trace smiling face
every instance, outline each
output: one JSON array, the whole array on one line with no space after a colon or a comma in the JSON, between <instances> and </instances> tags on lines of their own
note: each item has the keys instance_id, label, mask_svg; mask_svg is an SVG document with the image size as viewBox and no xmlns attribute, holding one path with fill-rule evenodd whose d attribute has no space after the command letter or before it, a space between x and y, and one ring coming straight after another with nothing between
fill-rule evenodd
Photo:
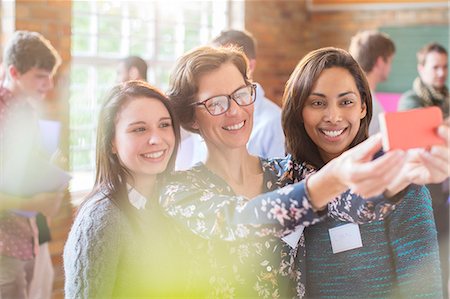
<instances>
[{"instance_id":1,"label":"smiling face","mask_svg":"<svg viewBox=\"0 0 450 299\"><path fill-rule=\"evenodd\" d=\"M145 97L133 98L126 101L118 112L115 124L115 135L113 141L113 151L118 157L122 166L128 169L135 181L141 181L148 178L153 178L158 174L162 173L166 168L175 146L175 136L170 115L167 109L158 99Z\"/></svg>"},{"instance_id":2,"label":"smiling face","mask_svg":"<svg viewBox=\"0 0 450 299\"><path fill-rule=\"evenodd\" d=\"M332 67L323 71L318 78L314 85L302 111L305 129L308 135L317 146L321 156L325 163L338 156L343 152L347 150L359 131L361 118L362 120L366 114L366 107L362 103L361 98L354 79L348 70L338 67Z\"/></svg>"},{"instance_id":3,"label":"smiling face","mask_svg":"<svg viewBox=\"0 0 450 299\"><path fill-rule=\"evenodd\" d=\"M224 114L214 116L209 113L204 106L197 106L195 110L195 120L192 127L199 130L207 145L209 150L219 149L226 149L245 148L251 133L253 122L253 115L254 105L244 106L240 106L233 100L231 100L230 107ZM220 95L229 95L246 85L242 75L234 64L230 63L225 63L217 69L207 73L200 77L198 83L198 92L196 98L196 102L201 102L212 97Z\"/></svg>"}]
</instances>

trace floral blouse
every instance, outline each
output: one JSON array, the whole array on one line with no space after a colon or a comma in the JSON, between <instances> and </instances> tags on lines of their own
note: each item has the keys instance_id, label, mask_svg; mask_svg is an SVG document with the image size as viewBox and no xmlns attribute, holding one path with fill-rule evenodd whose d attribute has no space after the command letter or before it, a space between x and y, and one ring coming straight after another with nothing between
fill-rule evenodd
<instances>
[{"instance_id":1,"label":"floral blouse","mask_svg":"<svg viewBox=\"0 0 450 299\"><path fill-rule=\"evenodd\" d=\"M373 221L383 220L388 214L392 212L403 197L405 191L398 194L391 198L387 198L382 195L369 198L363 198L347 190L328 204L328 216L337 220L359 223L365 223ZM270 165L277 171L277 176L279 179L276 183L278 187L282 187L299 182L305 179L316 171L315 167L305 162L300 162L293 159L289 154L286 158L280 159L273 159L269 161Z\"/></svg>"},{"instance_id":2,"label":"floral blouse","mask_svg":"<svg viewBox=\"0 0 450 299\"><path fill-rule=\"evenodd\" d=\"M168 215L174 218L185 228L195 234L186 249L192 252L194 266L187 270L195 283L202 283L200 277L206 279L202 286L192 286L197 290L202 289L202 296L214 298L255 297L264 298L301 298L305 296L304 277L304 235L299 233L296 246L291 246L281 238L294 232L298 226L310 226L326 217L327 211L316 211L312 206L304 182L298 182L315 170L305 164L298 165L288 157L281 160L261 160L261 165L264 175L264 193L252 199L236 195L227 183L201 163L187 171L173 173L169 183L162 189L160 203ZM329 205L329 214L334 217L355 222L366 222L377 218L384 214L385 205L380 203L387 201L380 198L366 201L352 194L345 194Z\"/></svg>"}]
</instances>

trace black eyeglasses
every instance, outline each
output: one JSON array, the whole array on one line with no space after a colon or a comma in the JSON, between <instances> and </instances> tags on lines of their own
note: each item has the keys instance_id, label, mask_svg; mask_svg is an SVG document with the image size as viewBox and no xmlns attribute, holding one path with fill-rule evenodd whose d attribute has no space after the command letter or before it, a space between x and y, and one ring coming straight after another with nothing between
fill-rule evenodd
<instances>
[{"instance_id":1,"label":"black eyeglasses","mask_svg":"<svg viewBox=\"0 0 450 299\"><path fill-rule=\"evenodd\" d=\"M193 103L193 105L199 106L203 105L210 114L215 116L220 115L224 113L229 110L230 106L230 101L233 100L240 106L246 106L250 105L254 103L256 99L256 84L250 84L236 90L233 94L227 95L221 95L215 96L200 102Z\"/></svg>"}]
</instances>

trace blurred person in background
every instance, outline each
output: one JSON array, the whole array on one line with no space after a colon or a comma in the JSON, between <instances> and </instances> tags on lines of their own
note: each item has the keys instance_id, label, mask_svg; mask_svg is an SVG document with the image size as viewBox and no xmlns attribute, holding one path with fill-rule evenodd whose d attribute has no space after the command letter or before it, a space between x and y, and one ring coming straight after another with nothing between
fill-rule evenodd
<instances>
[{"instance_id":1,"label":"blurred person in background","mask_svg":"<svg viewBox=\"0 0 450 299\"><path fill-rule=\"evenodd\" d=\"M23 195L28 185L33 185L36 177L31 175L35 160L47 159L43 149L37 114L47 93L54 88L53 77L61 62L61 58L50 42L37 32L16 31L6 45L3 57L5 76L0 92L0 285L0 298L51 298L54 274L48 246L51 237L45 216L52 217L57 213L64 194L62 191L44 192ZM18 190L11 185L22 186ZM45 177L45 173L34 174Z\"/></svg>"},{"instance_id":2,"label":"blurred person in background","mask_svg":"<svg viewBox=\"0 0 450 299\"><path fill-rule=\"evenodd\" d=\"M138 56L130 56L125 58L120 61L117 67L116 80L117 83L125 82L131 80L140 80L147 81L147 72L148 66L145 60Z\"/></svg>"},{"instance_id":3,"label":"blurred person in background","mask_svg":"<svg viewBox=\"0 0 450 299\"><path fill-rule=\"evenodd\" d=\"M378 115L384 111L383 107L375 95L378 84L387 80L391 71L392 63L395 53L395 45L391 38L387 34L372 30L366 30L358 33L352 37L349 48L349 52L359 64L363 70L365 72L372 96L373 116L369 126L369 135L372 135L380 131Z\"/></svg>"}]
</instances>

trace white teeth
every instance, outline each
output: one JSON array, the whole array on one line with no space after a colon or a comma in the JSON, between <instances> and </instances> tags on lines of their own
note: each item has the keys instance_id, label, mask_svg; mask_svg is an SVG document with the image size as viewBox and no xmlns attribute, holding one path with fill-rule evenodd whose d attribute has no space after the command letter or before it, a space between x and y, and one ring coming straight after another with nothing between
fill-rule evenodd
<instances>
[{"instance_id":1,"label":"white teeth","mask_svg":"<svg viewBox=\"0 0 450 299\"><path fill-rule=\"evenodd\" d=\"M244 121L242 121L242 122L231 126L223 127L225 130L233 131L231 130L237 130L241 129L244 125Z\"/></svg>"},{"instance_id":2,"label":"white teeth","mask_svg":"<svg viewBox=\"0 0 450 299\"><path fill-rule=\"evenodd\" d=\"M159 158L164 154L164 150L160 151L146 154L142 155L146 158L150 158L154 159Z\"/></svg>"},{"instance_id":3,"label":"white teeth","mask_svg":"<svg viewBox=\"0 0 450 299\"><path fill-rule=\"evenodd\" d=\"M344 130L345 129L341 129L341 130L334 131L322 130L322 132L326 135L330 137L336 137L340 135L341 135Z\"/></svg>"}]
</instances>

